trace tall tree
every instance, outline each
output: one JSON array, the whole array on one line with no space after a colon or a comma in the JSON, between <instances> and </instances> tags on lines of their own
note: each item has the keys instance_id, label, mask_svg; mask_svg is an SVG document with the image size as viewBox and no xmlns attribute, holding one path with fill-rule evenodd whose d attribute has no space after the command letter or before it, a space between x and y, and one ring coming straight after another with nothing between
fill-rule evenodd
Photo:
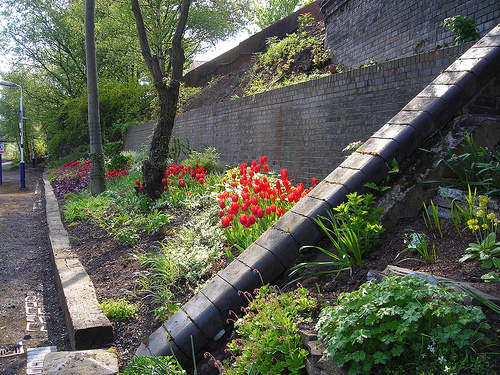
<instances>
[{"instance_id":1,"label":"tall tree","mask_svg":"<svg viewBox=\"0 0 500 375\"><path fill-rule=\"evenodd\" d=\"M90 143L91 166L90 179L90 186L92 195L97 195L105 191L106 187L104 173L104 162L99 114L99 100L95 43L95 0L86 0L85 19L85 39L87 78L88 112L88 120Z\"/></svg>"},{"instance_id":2,"label":"tall tree","mask_svg":"<svg viewBox=\"0 0 500 375\"><path fill-rule=\"evenodd\" d=\"M293 12L311 2L313 0L260 0L255 4L254 11L254 19L256 24L263 29L279 21Z\"/></svg>"},{"instance_id":3,"label":"tall tree","mask_svg":"<svg viewBox=\"0 0 500 375\"><path fill-rule=\"evenodd\" d=\"M163 189L162 180L168 158L169 143L174 125L178 101L180 85L183 73L185 58L182 40L188 17L191 0L183 0L180 7L178 20L169 51L169 59L168 70L165 70L165 58L161 44L156 45L155 55L152 54L150 45L140 6L138 0L131 0L132 8L136 21L138 35L141 47L141 51L151 76L158 95L160 112L157 124L155 128L151 142L149 158L143 162L142 170L143 174L143 181L145 192L154 199ZM170 72L168 80L167 71Z\"/></svg>"}]
</instances>

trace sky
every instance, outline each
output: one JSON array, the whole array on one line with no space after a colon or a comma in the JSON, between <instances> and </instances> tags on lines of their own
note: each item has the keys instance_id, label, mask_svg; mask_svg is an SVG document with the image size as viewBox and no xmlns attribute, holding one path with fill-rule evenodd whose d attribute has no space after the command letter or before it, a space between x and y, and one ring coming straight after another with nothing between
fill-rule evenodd
<instances>
[{"instance_id":1,"label":"sky","mask_svg":"<svg viewBox=\"0 0 500 375\"><path fill-rule=\"evenodd\" d=\"M232 38L222 42L217 43L215 47L204 53L196 55L194 61L202 61L206 62L211 60L217 57L231 49L237 46L241 42L246 39L251 35L248 31L242 31Z\"/></svg>"}]
</instances>

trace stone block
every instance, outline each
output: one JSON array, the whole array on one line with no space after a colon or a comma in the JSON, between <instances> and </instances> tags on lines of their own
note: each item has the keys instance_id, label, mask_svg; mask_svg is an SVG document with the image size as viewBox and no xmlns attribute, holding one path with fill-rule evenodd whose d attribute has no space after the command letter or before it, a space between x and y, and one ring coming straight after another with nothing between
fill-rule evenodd
<instances>
[{"instance_id":1,"label":"stone block","mask_svg":"<svg viewBox=\"0 0 500 375\"><path fill-rule=\"evenodd\" d=\"M118 374L119 369L118 364L118 358L116 354L105 350L91 350L67 352L51 352L46 354L44 360L42 373L47 375L52 374L79 375L83 374L104 375L111 375Z\"/></svg>"},{"instance_id":2,"label":"stone block","mask_svg":"<svg viewBox=\"0 0 500 375\"><path fill-rule=\"evenodd\" d=\"M422 138L416 129L409 125L393 124L386 124L378 131L371 138L376 138L380 137L385 138L390 138L396 141L401 147L407 156L409 156L415 151L419 148L422 143Z\"/></svg>"},{"instance_id":3,"label":"stone block","mask_svg":"<svg viewBox=\"0 0 500 375\"><path fill-rule=\"evenodd\" d=\"M219 275L223 279L228 283L233 286L234 290L246 292L244 291L252 292L256 288L262 286L259 276L246 264L236 259L227 266ZM248 251L245 249L244 253Z\"/></svg>"},{"instance_id":4,"label":"stone block","mask_svg":"<svg viewBox=\"0 0 500 375\"><path fill-rule=\"evenodd\" d=\"M487 60L478 58L472 59L464 59L460 58L450 65L445 71L468 71L474 74L477 78L481 87L488 83L492 79L495 77L494 70L495 70L491 63Z\"/></svg>"},{"instance_id":5,"label":"stone block","mask_svg":"<svg viewBox=\"0 0 500 375\"><path fill-rule=\"evenodd\" d=\"M271 227L256 240L254 243L268 250L279 259L280 262L286 267L290 266L295 260L298 257L300 245L289 233L273 227Z\"/></svg>"},{"instance_id":6,"label":"stone block","mask_svg":"<svg viewBox=\"0 0 500 375\"><path fill-rule=\"evenodd\" d=\"M333 184L326 181L321 181L308 195L310 197L323 200L327 202L331 208L337 207L340 204L346 200L346 195L350 193L348 189L344 185Z\"/></svg>"},{"instance_id":7,"label":"stone block","mask_svg":"<svg viewBox=\"0 0 500 375\"><path fill-rule=\"evenodd\" d=\"M243 253L238 256L237 260L249 266L257 275L259 277L259 287L268 283L272 283L285 269L279 260L273 253L253 242ZM261 276L262 280L260 280Z\"/></svg>"},{"instance_id":8,"label":"stone block","mask_svg":"<svg viewBox=\"0 0 500 375\"><path fill-rule=\"evenodd\" d=\"M174 354L177 359L182 363L186 363L188 359L187 355L181 352L177 345L173 342L171 338L165 329L166 328L162 325L150 335L147 339L142 342L136 351L135 355L146 356L171 356Z\"/></svg>"},{"instance_id":9,"label":"stone block","mask_svg":"<svg viewBox=\"0 0 500 375\"><path fill-rule=\"evenodd\" d=\"M191 357L193 347L196 354L204 345L208 343L209 338L205 337L198 327L192 322L183 310L178 310L174 315L163 324L163 327L170 336L172 341L176 344L180 351L188 357ZM151 340L150 345L151 347Z\"/></svg>"},{"instance_id":10,"label":"stone block","mask_svg":"<svg viewBox=\"0 0 500 375\"><path fill-rule=\"evenodd\" d=\"M448 121L452 118L453 114L447 104L444 100L440 98L426 97L421 97L417 96L410 101L402 110L424 111L430 114L433 118L438 128L445 125Z\"/></svg>"},{"instance_id":11,"label":"stone block","mask_svg":"<svg viewBox=\"0 0 500 375\"><path fill-rule=\"evenodd\" d=\"M326 202L307 195L301 199L298 203L294 205L291 211L300 215L305 216L312 219L321 216L325 216L327 210L331 209L331 206Z\"/></svg>"},{"instance_id":12,"label":"stone block","mask_svg":"<svg viewBox=\"0 0 500 375\"><path fill-rule=\"evenodd\" d=\"M450 109L453 114L457 112L466 104L467 100L463 92L458 86L454 85L440 85L430 84L418 94L417 97L432 98L440 98L444 100L448 105Z\"/></svg>"},{"instance_id":13,"label":"stone block","mask_svg":"<svg viewBox=\"0 0 500 375\"><path fill-rule=\"evenodd\" d=\"M222 329L227 325L226 319L212 303L201 293L197 293L194 297L189 300L186 304L182 306L182 309L186 314L195 324L207 338L212 339Z\"/></svg>"},{"instance_id":14,"label":"stone block","mask_svg":"<svg viewBox=\"0 0 500 375\"><path fill-rule=\"evenodd\" d=\"M347 158L340 166L340 167L352 169L358 169L364 173L367 177L367 180L376 183L378 183L386 176L389 169L387 165L384 160L379 156L372 155L368 154L363 154L357 151Z\"/></svg>"},{"instance_id":15,"label":"stone block","mask_svg":"<svg viewBox=\"0 0 500 375\"><path fill-rule=\"evenodd\" d=\"M374 155L383 158L386 163L390 165L394 159L400 164L406 157L405 153L401 147L397 142L392 139L374 138L372 137L360 147L357 151L358 153Z\"/></svg>"},{"instance_id":16,"label":"stone block","mask_svg":"<svg viewBox=\"0 0 500 375\"><path fill-rule=\"evenodd\" d=\"M364 184L368 181L366 175L358 169L354 169L346 168L339 166L326 177L324 180L333 184L338 184L343 186L347 188L351 192L362 192Z\"/></svg>"},{"instance_id":17,"label":"stone block","mask_svg":"<svg viewBox=\"0 0 500 375\"><path fill-rule=\"evenodd\" d=\"M244 298L240 296L235 288L219 276L215 276L212 280L210 280L200 292L210 301L214 304L225 319L235 319L235 314L239 315L241 312L241 307L246 306L248 302Z\"/></svg>"},{"instance_id":18,"label":"stone block","mask_svg":"<svg viewBox=\"0 0 500 375\"><path fill-rule=\"evenodd\" d=\"M278 221L274 223L272 227L286 233L290 234L300 246L313 245L323 236L323 232L319 229L312 219L299 215L292 211L287 211Z\"/></svg>"}]
</instances>

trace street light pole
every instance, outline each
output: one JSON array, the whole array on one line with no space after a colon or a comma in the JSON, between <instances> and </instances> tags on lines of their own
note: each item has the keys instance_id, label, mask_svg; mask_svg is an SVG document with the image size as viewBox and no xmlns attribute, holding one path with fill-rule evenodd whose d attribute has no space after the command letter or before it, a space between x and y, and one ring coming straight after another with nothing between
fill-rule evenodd
<instances>
[{"instance_id":1,"label":"street light pole","mask_svg":"<svg viewBox=\"0 0 500 375\"><path fill-rule=\"evenodd\" d=\"M23 133L23 113L22 92L22 88L20 85L10 82L4 81L0 81L0 85L11 87L20 87L20 104L19 117L20 139L20 152L21 156L20 165L20 173L21 189L25 188L25 169L24 156Z\"/></svg>"},{"instance_id":2,"label":"street light pole","mask_svg":"<svg viewBox=\"0 0 500 375\"><path fill-rule=\"evenodd\" d=\"M33 123L31 123L32 133L32 168L35 168L35 156L34 139L34 127ZM32 120L29 118L23 117L23 120ZM28 148L29 146L29 139L28 141Z\"/></svg>"}]
</instances>

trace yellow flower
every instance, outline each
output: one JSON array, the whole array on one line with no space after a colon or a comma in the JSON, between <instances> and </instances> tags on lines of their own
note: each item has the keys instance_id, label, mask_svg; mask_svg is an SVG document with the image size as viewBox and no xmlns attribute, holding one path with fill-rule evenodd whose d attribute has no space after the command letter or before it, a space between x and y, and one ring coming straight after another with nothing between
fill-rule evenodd
<instances>
[{"instance_id":1,"label":"yellow flower","mask_svg":"<svg viewBox=\"0 0 500 375\"><path fill-rule=\"evenodd\" d=\"M482 228L484 229L488 229L488 225L486 224L482 224Z\"/></svg>"},{"instance_id":2,"label":"yellow flower","mask_svg":"<svg viewBox=\"0 0 500 375\"><path fill-rule=\"evenodd\" d=\"M483 217L485 213L483 210L479 210L478 212L477 210L476 216L479 217Z\"/></svg>"},{"instance_id":3,"label":"yellow flower","mask_svg":"<svg viewBox=\"0 0 500 375\"><path fill-rule=\"evenodd\" d=\"M474 231L475 229L476 231L479 230L479 226L477 225L475 225L474 227Z\"/></svg>"},{"instance_id":4,"label":"yellow flower","mask_svg":"<svg viewBox=\"0 0 500 375\"><path fill-rule=\"evenodd\" d=\"M487 215L487 219L493 221L496 219L495 214L496 213L490 213Z\"/></svg>"}]
</instances>

